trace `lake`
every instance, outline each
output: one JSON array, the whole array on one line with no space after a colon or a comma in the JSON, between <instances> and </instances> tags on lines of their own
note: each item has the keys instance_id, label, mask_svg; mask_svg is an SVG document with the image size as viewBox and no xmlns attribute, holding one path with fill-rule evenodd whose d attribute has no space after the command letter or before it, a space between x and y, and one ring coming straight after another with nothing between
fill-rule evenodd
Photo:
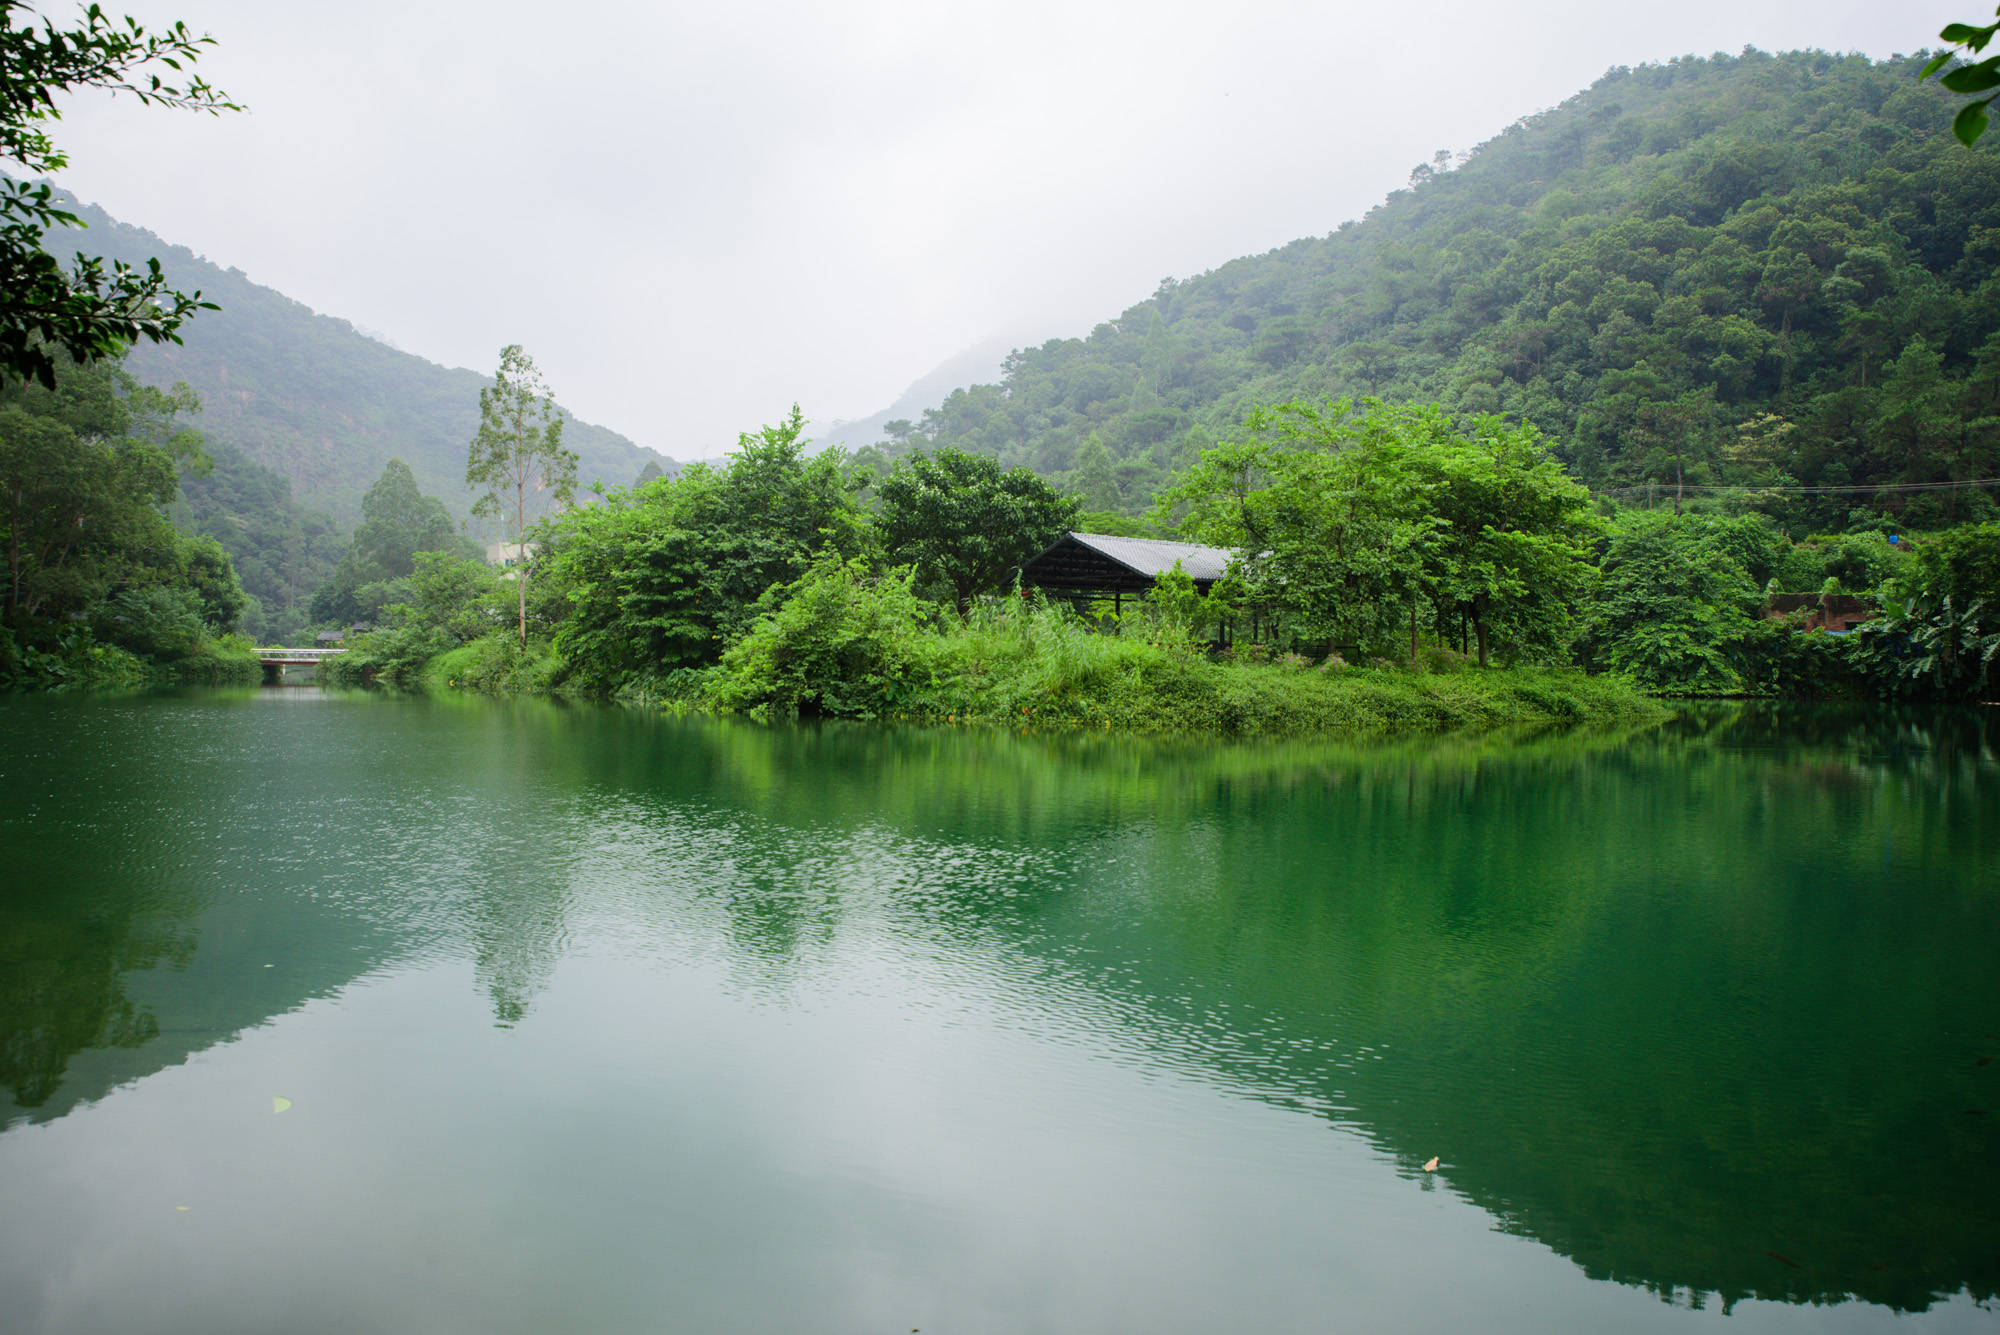
<instances>
[{"instance_id":1,"label":"lake","mask_svg":"<svg viewBox=\"0 0 2000 1335\"><path fill-rule=\"evenodd\" d=\"M1412 742L1376 748L749 724L616 709L272 689L111 698L0 698L0 1328L10 1332L1069 1332L1995 1329L2000 1255L2000 736L1994 712L1708 708L1635 733Z\"/></svg>"}]
</instances>

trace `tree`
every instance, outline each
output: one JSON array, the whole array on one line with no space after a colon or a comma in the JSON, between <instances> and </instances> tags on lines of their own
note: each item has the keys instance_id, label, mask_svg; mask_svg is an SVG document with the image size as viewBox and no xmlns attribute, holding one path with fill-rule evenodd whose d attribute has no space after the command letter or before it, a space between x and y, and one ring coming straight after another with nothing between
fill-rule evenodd
<instances>
[{"instance_id":1,"label":"tree","mask_svg":"<svg viewBox=\"0 0 2000 1335\"><path fill-rule=\"evenodd\" d=\"M439 552L459 561L477 557L479 549L459 531L442 501L421 491L408 464L392 458L362 500L363 518L336 570L313 595L311 607L314 620L347 622L377 615L405 590L397 583L414 573L418 553Z\"/></svg>"},{"instance_id":2,"label":"tree","mask_svg":"<svg viewBox=\"0 0 2000 1335\"><path fill-rule=\"evenodd\" d=\"M518 570L518 628L522 649L526 649L527 589L530 563L526 560L527 500L530 489L549 491L558 505L571 504L576 480L577 456L560 443L564 419L532 362L519 344L503 347L495 382L480 392L481 423L469 450L466 483L486 489L472 510L481 517L501 517L508 496L513 501L513 540L521 546L523 559Z\"/></svg>"},{"instance_id":3,"label":"tree","mask_svg":"<svg viewBox=\"0 0 2000 1335\"><path fill-rule=\"evenodd\" d=\"M1640 510L1628 513L1617 523L1600 565L1602 585L1589 617L1583 649L1604 666L1628 673L1649 689L1710 695L1737 689L1742 683L1730 658L1749 629L1758 587L1731 549L1722 522L1711 517Z\"/></svg>"},{"instance_id":4,"label":"tree","mask_svg":"<svg viewBox=\"0 0 2000 1335\"><path fill-rule=\"evenodd\" d=\"M1002 472L996 459L944 446L931 453L904 458L879 486L875 526L892 562L914 564L922 576L948 586L960 611L967 611L974 595L1003 587L1023 563L1062 534L1074 520L1080 506L1074 497L1065 497L1025 467Z\"/></svg>"},{"instance_id":5,"label":"tree","mask_svg":"<svg viewBox=\"0 0 2000 1335\"><path fill-rule=\"evenodd\" d=\"M1217 446L1162 495L1156 518L1200 540L1244 550L1243 573L1255 596L1289 610L1303 635L1367 654L1384 654L1406 632L1414 657L1420 620L1428 610L1436 630L1452 640L1469 631L1485 667L1496 643L1510 655L1552 655L1562 647L1590 574L1585 541L1593 531L1586 489L1571 481L1531 427L1511 427L1496 418L1479 418L1462 428L1440 409L1340 400L1323 405L1295 401L1255 412L1245 422L1250 439Z\"/></svg>"},{"instance_id":6,"label":"tree","mask_svg":"<svg viewBox=\"0 0 2000 1335\"><path fill-rule=\"evenodd\" d=\"M1246 438L1208 449L1161 497L1154 519L1165 526L1179 513L1179 530L1189 537L1245 553L1231 571L1244 581L1252 600L1287 612L1303 639L1332 645L1358 656L1387 655L1430 605L1429 573L1442 529L1409 466L1409 438L1393 414L1376 407L1355 419L1348 400L1321 405L1296 401L1253 412L1245 421Z\"/></svg>"},{"instance_id":7,"label":"tree","mask_svg":"<svg viewBox=\"0 0 2000 1335\"><path fill-rule=\"evenodd\" d=\"M113 362L65 368L54 390L29 381L0 389L0 532L4 532L7 573L4 607L10 620L79 618L119 591L182 581L186 540L168 524L163 511L177 496L181 471L208 465L197 435L174 424L175 416L200 407L185 385L170 394L139 385ZM227 613L224 598L213 603L217 616Z\"/></svg>"},{"instance_id":8,"label":"tree","mask_svg":"<svg viewBox=\"0 0 2000 1335\"><path fill-rule=\"evenodd\" d=\"M1587 544L1598 530L1587 490L1572 480L1532 426L1510 426L1497 417L1479 417L1462 430L1453 430L1444 414L1434 409L1395 409L1419 443L1410 453L1412 468L1441 524L1441 539L1431 555L1429 584L1440 631L1449 634L1455 622L1471 631L1481 667L1487 666L1495 641L1511 654L1554 657L1564 648L1592 575Z\"/></svg>"},{"instance_id":9,"label":"tree","mask_svg":"<svg viewBox=\"0 0 2000 1335\"><path fill-rule=\"evenodd\" d=\"M1919 74L1920 81L1936 74L1956 56L1964 63L1940 75L1940 83L1951 92L1977 97L1959 110L1953 120L1953 133L1967 147L1974 145L1987 129L1989 105L2000 93L2000 54L1974 61L2000 30L2000 22L1979 26L1952 22L1938 36L1952 48L1933 58Z\"/></svg>"},{"instance_id":10,"label":"tree","mask_svg":"<svg viewBox=\"0 0 2000 1335\"><path fill-rule=\"evenodd\" d=\"M712 662L757 619L760 600L771 588L796 582L823 552L843 560L861 552L864 529L845 476L845 459L837 449L806 457L803 415L795 404L787 420L741 436L728 465L720 470L696 463L676 477L633 490L613 490L601 505L573 508L543 530L548 584L562 592L567 609L556 641L578 684L606 692Z\"/></svg>"},{"instance_id":11,"label":"tree","mask_svg":"<svg viewBox=\"0 0 2000 1335\"><path fill-rule=\"evenodd\" d=\"M1089 511L1118 511L1122 504L1110 454L1100 435L1093 431L1078 449L1068 479L1068 489L1077 496L1082 508Z\"/></svg>"},{"instance_id":12,"label":"tree","mask_svg":"<svg viewBox=\"0 0 2000 1335\"><path fill-rule=\"evenodd\" d=\"M40 244L51 226L83 226L80 218L62 208L47 182L0 179L0 381L34 379L53 389L58 351L78 363L109 356L139 339L179 342L178 327L197 309L215 309L197 293L185 294L167 289L158 261L150 259L143 270L78 254L68 273ZM114 21L91 3L75 28L61 29L19 0L0 0L0 156L33 176L62 170L68 160L46 131L61 116L55 94L89 87L132 96L144 104L217 113L242 109L199 77L184 72L215 40L192 34L182 22L153 33L130 17Z\"/></svg>"}]
</instances>

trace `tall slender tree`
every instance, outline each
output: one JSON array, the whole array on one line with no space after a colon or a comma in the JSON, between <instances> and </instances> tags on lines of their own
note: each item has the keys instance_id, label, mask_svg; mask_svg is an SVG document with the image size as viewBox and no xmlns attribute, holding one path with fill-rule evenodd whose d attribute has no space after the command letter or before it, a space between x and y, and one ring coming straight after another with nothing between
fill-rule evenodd
<instances>
[{"instance_id":1,"label":"tall slender tree","mask_svg":"<svg viewBox=\"0 0 2000 1335\"><path fill-rule=\"evenodd\" d=\"M483 517L502 517L511 502L513 539L522 557L516 573L520 646L526 647L525 607L530 567L526 545L527 505L530 491L549 492L554 503L572 504L578 456L561 445L564 418L533 363L519 344L503 347L495 382L480 392L481 423L470 445L466 478L468 485L484 489L472 512Z\"/></svg>"}]
</instances>

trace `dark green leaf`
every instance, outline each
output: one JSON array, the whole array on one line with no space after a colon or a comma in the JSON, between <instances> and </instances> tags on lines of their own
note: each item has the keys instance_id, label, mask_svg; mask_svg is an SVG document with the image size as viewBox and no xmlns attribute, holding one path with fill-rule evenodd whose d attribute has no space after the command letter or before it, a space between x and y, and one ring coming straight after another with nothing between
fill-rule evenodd
<instances>
[{"instance_id":1,"label":"dark green leaf","mask_svg":"<svg viewBox=\"0 0 2000 1335\"><path fill-rule=\"evenodd\" d=\"M1991 98L1966 105L1954 118L1952 129L1955 136L1968 147L1974 145L1986 130L1988 122L1986 107Z\"/></svg>"},{"instance_id":2,"label":"dark green leaf","mask_svg":"<svg viewBox=\"0 0 2000 1335\"><path fill-rule=\"evenodd\" d=\"M2000 86L2000 58L1991 58L1976 65L1962 66L1943 75L1940 81L1945 88L1955 93L1966 94L1982 93Z\"/></svg>"}]
</instances>

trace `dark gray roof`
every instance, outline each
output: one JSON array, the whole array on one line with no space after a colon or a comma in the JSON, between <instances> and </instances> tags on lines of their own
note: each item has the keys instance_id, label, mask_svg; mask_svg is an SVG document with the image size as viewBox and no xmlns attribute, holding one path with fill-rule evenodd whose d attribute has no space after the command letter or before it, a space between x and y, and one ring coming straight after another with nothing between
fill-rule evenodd
<instances>
[{"instance_id":1,"label":"dark gray roof","mask_svg":"<svg viewBox=\"0 0 2000 1335\"><path fill-rule=\"evenodd\" d=\"M1153 540L1076 532L1070 532L1069 537L1140 574L1154 578L1169 571L1178 560L1184 572L1197 582L1206 583L1220 579L1237 554L1229 549L1178 541Z\"/></svg>"}]
</instances>

